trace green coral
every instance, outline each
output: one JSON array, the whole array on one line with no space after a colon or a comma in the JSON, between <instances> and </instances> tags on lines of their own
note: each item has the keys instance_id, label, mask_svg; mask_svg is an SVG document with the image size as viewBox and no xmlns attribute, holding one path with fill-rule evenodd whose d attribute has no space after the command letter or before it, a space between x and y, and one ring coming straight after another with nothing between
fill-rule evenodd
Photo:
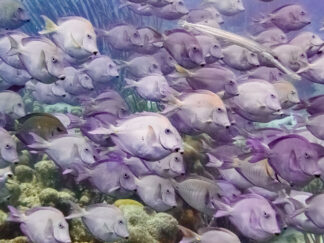
<instances>
[{"instance_id":1,"label":"green coral","mask_svg":"<svg viewBox=\"0 0 324 243\"><path fill-rule=\"evenodd\" d=\"M0 240L0 243L29 243L28 239L26 238L28 237L19 236L21 237L16 237L15 239L9 240Z\"/></svg>"},{"instance_id":2,"label":"green coral","mask_svg":"<svg viewBox=\"0 0 324 243\"><path fill-rule=\"evenodd\" d=\"M25 165L19 165L15 167L14 172L14 173L16 177L19 182L31 182L33 179L34 171L29 167Z\"/></svg>"},{"instance_id":3,"label":"green coral","mask_svg":"<svg viewBox=\"0 0 324 243\"><path fill-rule=\"evenodd\" d=\"M128 227L130 235L129 240L124 240L120 242L127 243L141 243L145 242L156 243L162 243L175 242L175 238L177 234L178 229L177 228L178 223L176 219L170 215L165 213L157 213L153 212L149 213L144 209L146 208L141 206L135 205L121 205L120 207L124 214L128 222Z\"/></svg>"},{"instance_id":4,"label":"green coral","mask_svg":"<svg viewBox=\"0 0 324 243\"><path fill-rule=\"evenodd\" d=\"M53 161L48 160L44 160L35 164L35 169L37 178L42 187L55 187L58 185L60 177L59 172L59 170Z\"/></svg>"}]
</instances>

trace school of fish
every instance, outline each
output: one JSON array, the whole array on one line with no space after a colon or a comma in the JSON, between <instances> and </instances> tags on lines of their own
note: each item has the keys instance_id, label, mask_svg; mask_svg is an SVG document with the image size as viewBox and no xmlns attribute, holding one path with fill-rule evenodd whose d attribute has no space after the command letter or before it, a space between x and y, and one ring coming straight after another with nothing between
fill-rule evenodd
<instances>
[{"instance_id":1,"label":"school of fish","mask_svg":"<svg viewBox=\"0 0 324 243\"><path fill-rule=\"evenodd\" d=\"M221 27L225 20L232 16L245 13L244 0L203 0L196 9L187 9L185 0L120 0L120 9L127 9L138 16L149 16L176 24L164 32L149 26L122 22L105 29L96 27L88 20L79 16L65 16L54 20L42 14L43 28L37 36L31 36L19 29L31 19L21 0L0 0L0 202L5 203L10 196L5 184L14 176L13 169L19 162L20 149L24 148L35 154L46 154L64 174L74 180L75 184L85 183L88 187L117 198L134 198L155 211L169 211L178 207L191 208L202 216L204 225L191 229L179 224L180 243L238 243L248 239L261 242L277 237L289 226L303 233L324 234L324 194L305 193L302 189L315 179L324 179L324 94L300 99L298 83L324 84L324 42L317 33L303 30L313 20L310 14L301 4L288 4L250 20L261 30L255 33L240 35ZM97 241L112 242L129 238L126 218L117 206L101 202L82 208L71 202L71 213L67 216L54 207L35 207L24 212L12 205L6 205L10 214L8 220L19 224L22 232L32 243L71 243L68 220L78 217ZM64 103L82 108L82 114L31 112L22 97L26 94L42 104L49 105ZM99 39L126 58L114 59L107 53L102 53L98 44ZM139 109L135 99L129 101L134 94L147 104L146 109ZM290 126L283 122L279 126L262 126L290 118L294 121ZM226 218L234 230L227 229L219 218ZM122 89L116 89L117 82Z\"/></svg>"}]
</instances>

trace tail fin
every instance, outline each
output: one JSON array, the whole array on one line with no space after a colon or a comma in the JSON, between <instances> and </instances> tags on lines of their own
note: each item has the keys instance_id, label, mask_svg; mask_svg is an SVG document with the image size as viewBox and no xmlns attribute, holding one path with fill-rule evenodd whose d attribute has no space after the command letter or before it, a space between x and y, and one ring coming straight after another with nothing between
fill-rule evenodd
<instances>
[{"instance_id":1,"label":"tail fin","mask_svg":"<svg viewBox=\"0 0 324 243\"><path fill-rule=\"evenodd\" d=\"M164 110L160 112L160 113L164 115L168 115L176 111L181 108L183 104L181 100L180 100L174 96L173 95L169 97L167 104Z\"/></svg>"},{"instance_id":2,"label":"tail fin","mask_svg":"<svg viewBox=\"0 0 324 243\"><path fill-rule=\"evenodd\" d=\"M312 68L311 65L312 64L308 64L304 67L303 67L296 72L297 74L301 74L306 72L310 70Z\"/></svg>"},{"instance_id":3,"label":"tail fin","mask_svg":"<svg viewBox=\"0 0 324 243\"><path fill-rule=\"evenodd\" d=\"M216 206L218 209L216 213L215 213L213 217L216 218L218 218L228 216L231 214L232 208L228 205L218 200L213 200L213 202Z\"/></svg>"},{"instance_id":4,"label":"tail fin","mask_svg":"<svg viewBox=\"0 0 324 243\"><path fill-rule=\"evenodd\" d=\"M77 183L81 183L80 182L85 180L89 178L91 174L90 173L91 170L82 165L78 163L73 163L71 166L73 170L75 170L77 172L77 176L75 180Z\"/></svg>"},{"instance_id":5,"label":"tail fin","mask_svg":"<svg viewBox=\"0 0 324 243\"><path fill-rule=\"evenodd\" d=\"M252 155L252 158L248 161L251 163L255 163L261 160L269 157L270 153L270 148L265 144L260 141L261 140L255 139L248 139L247 141L247 145L250 147Z\"/></svg>"},{"instance_id":6,"label":"tail fin","mask_svg":"<svg viewBox=\"0 0 324 243\"><path fill-rule=\"evenodd\" d=\"M15 222L19 223L23 222L24 214L12 206L8 206L8 208L10 212L9 217L8 215L7 221Z\"/></svg>"},{"instance_id":7,"label":"tail fin","mask_svg":"<svg viewBox=\"0 0 324 243\"><path fill-rule=\"evenodd\" d=\"M102 127L100 127L96 129L89 132L89 134L95 134L106 135L110 135L116 133L112 130L114 129L108 128L109 129Z\"/></svg>"},{"instance_id":8,"label":"tail fin","mask_svg":"<svg viewBox=\"0 0 324 243\"><path fill-rule=\"evenodd\" d=\"M46 16L42 15L41 16L45 23L45 27L44 30L40 31L39 34L47 34L52 33L57 31L58 26L50 19Z\"/></svg>"},{"instance_id":9,"label":"tail fin","mask_svg":"<svg viewBox=\"0 0 324 243\"><path fill-rule=\"evenodd\" d=\"M131 79L126 78L123 80L125 80L127 85L123 88L127 88L136 87L137 83L136 81Z\"/></svg>"},{"instance_id":10,"label":"tail fin","mask_svg":"<svg viewBox=\"0 0 324 243\"><path fill-rule=\"evenodd\" d=\"M79 218L85 216L87 214L86 210L81 208L80 206L75 203L71 201L69 201L70 207L71 205L72 212L71 214L65 217L65 219L70 219Z\"/></svg>"},{"instance_id":11,"label":"tail fin","mask_svg":"<svg viewBox=\"0 0 324 243\"><path fill-rule=\"evenodd\" d=\"M180 225L178 225L178 229L182 232L183 236L182 241L181 239L181 243L184 243L195 242L196 239L199 243L200 241L200 236L196 233L189 229Z\"/></svg>"},{"instance_id":12,"label":"tail fin","mask_svg":"<svg viewBox=\"0 0 324 243\"><path fill-rule=\"evenodd\" d=\"M258 18L253 18L252 20L254 24L256 24L261 25L261 26L266 28L271 27L274 25L271 22L271 15L266 15L264 14L262 15Z\"/></svg>"},{"instance_id":13,"label":"tail fin","mask_svg":"<svg viewBox=\"0 0 324 243\"><path fill-rule=\"evenodd\" d=\"M10 46L11 46L9 51L6 53L10 56L17 55L20 51L20 44L14 39L9 35L7 36L10 42Z\"/></svg>"},{"instance_id":14,"label":"tail fin","mask_svg":"<svg viewBox=\"0 0 324 243\"><path fill-rule=\"evenodd\" d=\"M183 74L187 76L191 76L191 72L183 67L177 64L175 64L175 68L177 72Z\"/></svg>"},{"instance_id":15,"label":"tail fin","mask_svg":"<svg viewBox=\"0 0 324 243\"><path fill-rule=\"evenodd\" d=\"M297 110L306 109L309 107L309 103L307 101L303 100L302 101L301 99L300 104L295 105L293 109L293 110Z\"/></svg>"},{"instance_id":16,"label":"tail fin","mask_svg":"<svg viewBox=\"0 0 324 243\"><path fill-rule=\"evenodd\" d=\"M32 142L30 144L26 144L28 148L39 151L47 149L50 145L50 142L47 141L41 137L34 133L28 133L28 136L30 136L30 140L28 141ZM19 139L19 136L18 137ZM23 140L22 141L23 143Z\"/></svg>"}]
</instances>

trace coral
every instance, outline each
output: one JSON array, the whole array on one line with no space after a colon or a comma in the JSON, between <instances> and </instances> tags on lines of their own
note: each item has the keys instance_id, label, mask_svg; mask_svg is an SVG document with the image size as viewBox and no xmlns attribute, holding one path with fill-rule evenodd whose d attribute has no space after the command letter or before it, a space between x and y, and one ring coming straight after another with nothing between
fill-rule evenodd
<instances>
[{"instance_id":1,"label":"coral","mask_svg":"<svg viewBox=\"0 0 324 243\"><path fill-rule=\"evenodd\" d=\"M53 161L48 160L44 160L35 164L36 175L38 180L42 187L56 187L60 179L59 170L56 166Z\"/></svg>"},{"instance_id":2,"label":"coral","mask_svg":"<svg viewBox=\"0 0 324 243\"><path fill-rule=\"evenodd\" d=\"M19 182L31 182L33 180L33 176L34 172L31 168L25 165L19 165L15 167L14 172L14 173L16 177Z\"/></svg>"},{"instance_id":3,"label":"coral","mask_svg":"<svg viewBox=\"0 0 324 243\"><path fill-rule=\"evenodd\" d=\"M69 221L70 228L70 232L71 238L73 242L83 242L92 243L96 242L93 237L89 233L85 227L80 219L74 219Z\"/></svg>"},{"instance_id":4,"label":"coral","mask_svg":"<svg viewBox=\"0 0 324 243\"><path fill-rule=\"evenodd\" d=\"M10 240L0 240L0 243L29 243L28 239L26 238L28 237L23 237L21 236L14 239Z\"/></svg>"},{"instance_id":5,"label":"coral","mask_svg":"<svg viewBox=\"0 0 324 243\"><path fill-rule=\"evenodd\" d=\"M178 228L177 230L178 221L170 215L166 213L162 213L148 212L145 207L139 205L133 204L126 205L122 204L120 208L123 212L128 222L128 227L130 235L129 240L123 240L120 242L127 243L141 243L145 242L156 243L171 243L175 242L175 238L177 234Z\"/></svg>"}]
</instances>

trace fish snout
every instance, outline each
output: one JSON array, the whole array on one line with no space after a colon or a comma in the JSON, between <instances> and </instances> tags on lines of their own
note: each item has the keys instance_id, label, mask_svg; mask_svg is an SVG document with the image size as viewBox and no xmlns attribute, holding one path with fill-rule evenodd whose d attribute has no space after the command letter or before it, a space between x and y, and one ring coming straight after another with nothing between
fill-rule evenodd
<instances>
[{"instance_id":1,"label":"fish snout","mask_svg":"<svg viewBox=\"0 0 324 243\"><path fill-rule=\"evenodd\" d=\"M94 55L96 56L98 53L98 51L94 51L93 54Z\"/></svg>"},{"instance_id":2,"label":"fish snout","mask_svg":"<svg viewBox=\"0 0 324 243\"><path fill-rule=\"evenodd\" d=\"M127 241L129 238L129 236L124 237Z\"/></svg>"},{"instance_id":3,"label":"fish snout","mask_svg":"<svg viewBox=\"0 0 324 243\"><path fill-rule=\"evenodd\" d=\"M320 173L316 173L313 175L317 178L320 178L321 176L321 174Z\"/></svg>"},{"instance_id":4,"label":"fish snout","mask_svg":"<svg viewBox=\"0 0 324 243\"><path fill-rule=\"evenodd\" d=\"M8 173L7 176L9 178L13 178L13 174L12 173Z\"/></svg>"},{"instance_id":5,"label":"fish snout","mask_svg":"<svg viewBox=\"0 0 324 243\"><path fill-rule=\"evenodd\" d=\"M275 236L279 236L280 234L280 232L278 232L274 233Z\"/></svg>"}]
</instances>

